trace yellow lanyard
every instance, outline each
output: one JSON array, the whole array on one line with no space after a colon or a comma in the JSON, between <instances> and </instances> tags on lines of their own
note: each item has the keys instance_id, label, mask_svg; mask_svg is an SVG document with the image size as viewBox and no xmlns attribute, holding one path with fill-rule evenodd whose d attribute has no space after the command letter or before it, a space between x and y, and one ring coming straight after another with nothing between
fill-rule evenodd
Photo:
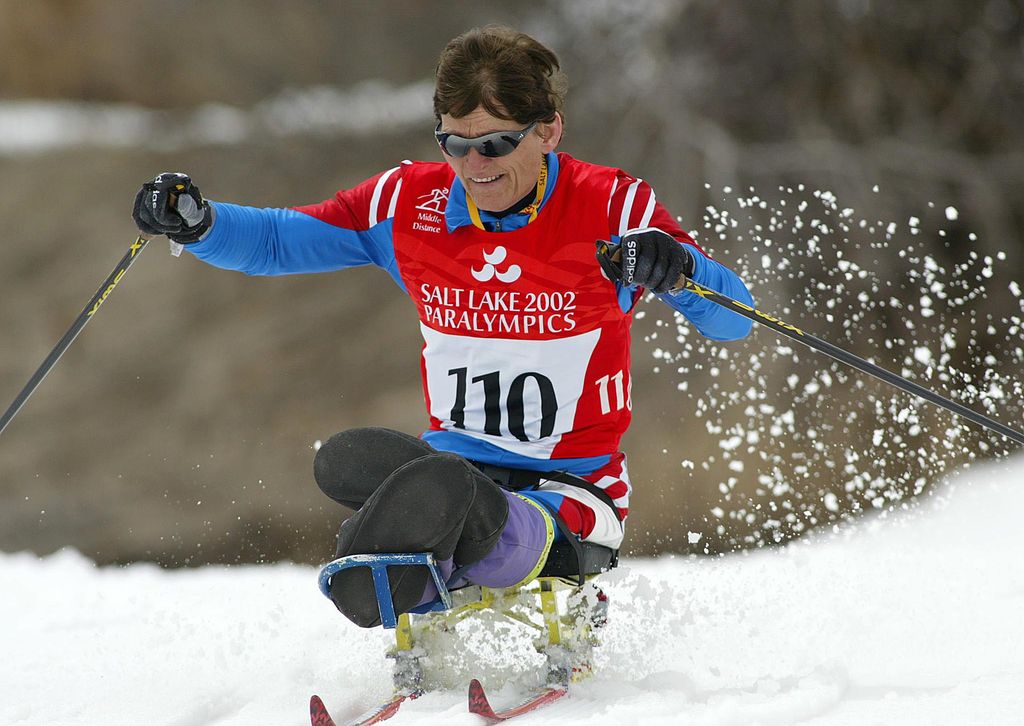
<instances>
[{"instance_id":1,"label":"yellow lanyard","mask_svg":"<svg viewBox=\"0 0 1024 726\"><path fill-rule=\"evenodd\" d=\"M538 214L540 205L544 197L548 175L546 160L545 158L542 163L542 167L539 174L537 185L537 190L535 200L529 205L519 212L521 214L529 214L528 224L535 220ZM472 221L475 227L484 230L485 228L478 209L475 203L467 192L466 198L467 202L467 207Z\"/></svg>"}]
</instances>

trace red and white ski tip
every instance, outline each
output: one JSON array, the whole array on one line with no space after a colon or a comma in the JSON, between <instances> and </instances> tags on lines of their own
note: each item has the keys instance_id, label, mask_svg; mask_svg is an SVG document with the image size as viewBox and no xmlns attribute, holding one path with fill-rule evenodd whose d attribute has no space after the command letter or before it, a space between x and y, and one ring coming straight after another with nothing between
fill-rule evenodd
<instances>
[{"instance_id":1,"label":"red and white ski tip","mask_svg":"<svg viewBox=\"0 0 1024 726\"><path fill-rule=\"evenodd\" d=\"M322 700L318 695L313 695L310 700L310 714L312 726L336 726L336 724L328 712L325 705Z\"/></svg>"},{"instance_id":2,"label":"red and white ski tip","mask_svg":"<svg viewBox=\"0 0 1024 726\"><path fill-rule=\"evenodd\" d=\"M564 687L547 687L538 691L517 705L505 710L495 711L490 704L482 685L479 680L473 679L470 684L468 696L469 700L469 711L484 718L488 724L496 724L530 712L568 695L568 689Z\"/></svg>"}]
</instances>

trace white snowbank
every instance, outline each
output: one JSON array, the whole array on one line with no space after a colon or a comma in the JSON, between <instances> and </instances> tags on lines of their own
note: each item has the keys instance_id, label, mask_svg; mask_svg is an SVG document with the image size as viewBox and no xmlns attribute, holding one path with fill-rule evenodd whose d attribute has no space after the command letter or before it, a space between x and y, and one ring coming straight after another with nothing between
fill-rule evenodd
<instances>
[{"instance_id":1,"label":"white snowbank","mask_svg":"<svg viewBox=\"0 0 1024 726\"><path fill-rule=\"evenodd\" d=\"M786 549L720 559L667 558L629 561L604 579L613 607L596 677L582 684L574 696L520 721L524 723L740 724L1018 724L1024 709L1024 552L1019 521L1024 508L1024 458L1004 464L979 467L944 488L942 501L904 516L865 522L838 535L803 540ZM100 569L73 551L50 556L0 555L0 641L4 655L0 685L0 724L219 724L306 724L308 695L319 692L340 722L388 695L389 663L382 657L391 635L352 627L317 590L315 568L290 565L219 567L167 572L150 565ZM479 724L466 710L463 688L407 703L393 724ZM515 687L491 682L496 702L515 697Z\"/></svg>"},{"instance_id":2,"label":"white snowbank","mask_svg":"<svg viewBox=\"0 0 1024 726\"><path fill-rule=\"evenodd\" d=\"M242 109L222 104L208 104L193 110L161 111L133 105L34 100L0 101L0 156L42 152L82 146L121 147L167 150L206 144L229 145L253 140L269 135L368 133L384 129L392 131L429 124L433 116L431 104L433 85L427 81L397 87L378 81L368 81L347 89L328 87L288 90L249 109Z\"/></svg>"}]
</instances>

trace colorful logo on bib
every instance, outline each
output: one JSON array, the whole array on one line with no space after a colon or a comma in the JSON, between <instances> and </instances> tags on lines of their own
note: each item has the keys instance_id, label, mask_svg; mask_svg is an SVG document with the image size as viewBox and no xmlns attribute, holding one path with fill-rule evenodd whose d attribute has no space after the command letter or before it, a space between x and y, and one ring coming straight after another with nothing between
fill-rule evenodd
<instances>
[{"instance_id":1,"label":"colorful logo on bib","mask_svg":"<svg viewBox=\"0 0 1024 726\"><path fill-rule=\"evenodd\" d=\"M502 271L497 266L503 263L507 256L507 250L503 246L499 246L490 253L482 252L485 263L481 269L472 268L472 277L481 282L486 282L494 278L505 284L511 284L520 278L522 271L520 266L515 264L510 265Z\"/></svg>"}]
</instances>

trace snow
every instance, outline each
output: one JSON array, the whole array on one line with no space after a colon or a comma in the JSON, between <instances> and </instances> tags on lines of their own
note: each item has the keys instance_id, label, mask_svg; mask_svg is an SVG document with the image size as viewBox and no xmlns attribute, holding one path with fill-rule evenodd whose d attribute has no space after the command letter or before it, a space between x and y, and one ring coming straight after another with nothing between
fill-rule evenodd
<instances>
[{"instance_id":1,"label":"snow","mask_svg":"<svg viewBox=\"0 0 1024 726\"><path fill-rule=\"evenodd\" d=\"M523 719L520 723L753 724L1018 724L1024 708L1024 569L1019 520L1024 508L1024 457L978 466L939 487L939 494L920 507L798 540L788 547L720 558L631 559L602 579L613 604L595 677L580 684L571 698ZM340 722L389 695L389 662L382 657L391 635L350 625L316 589L316 568L287 564L164 571L148 563L101 569L74 551L50 555L0 554L0 616L4 663L0 687L0 724L306 724L308 696L319 692ZM479 724L465 709L465 684L406 704L391 724ZM513 700L522 688L499 680L492 662L488 686L498 704ZM512 637L499 652L523 665L529 661L528 646ZM479 636L468 647L479 655L493 644ZM462 663L466 683L474 666Z\"/></svg>"}]
</instances>

